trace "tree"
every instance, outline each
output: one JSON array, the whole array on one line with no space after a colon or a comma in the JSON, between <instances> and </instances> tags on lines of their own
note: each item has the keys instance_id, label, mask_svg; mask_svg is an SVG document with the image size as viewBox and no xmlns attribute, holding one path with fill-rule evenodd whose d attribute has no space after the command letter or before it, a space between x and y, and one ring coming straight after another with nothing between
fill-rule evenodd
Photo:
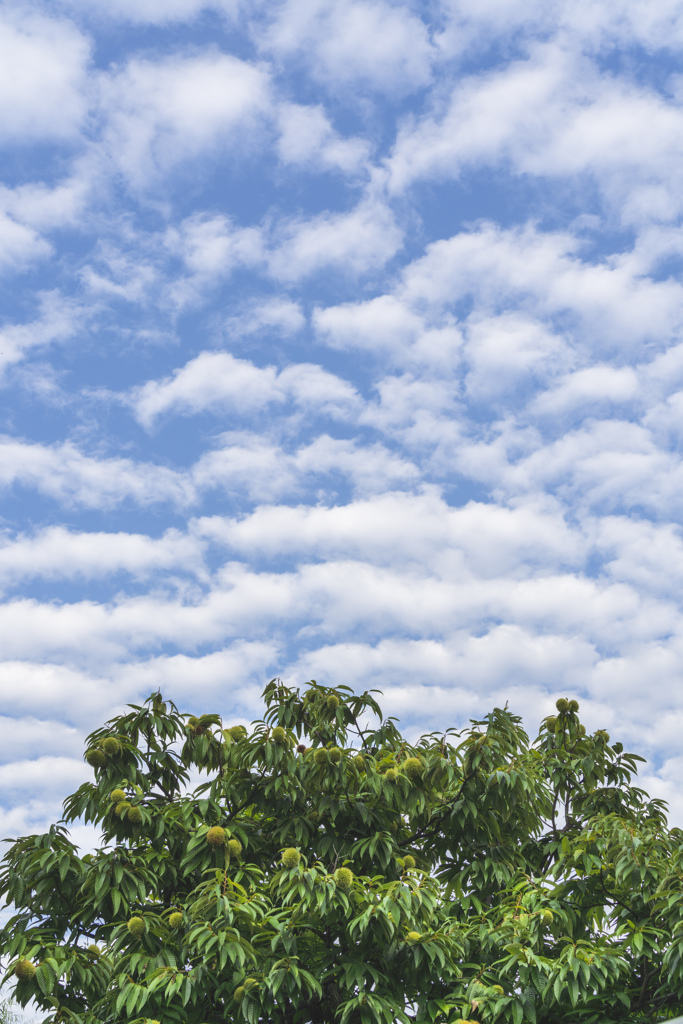
<instances>
[{"instance_id":1,"label":"tree","mask_svg":"<svg viewBox=\"0 0 683 1024\"><path fill-rule=\"evenodd\" d=\"M382 713L372 694L310 683L303 694L274 680L264 689L265 717L250 729L224 726L216 714L187 717L158 693L88 737L85 757L96 777L66 800L64 818L46 833L15 840L4 858L0 889L15 912L0 934L0 949L22 1004L33 997L51 1022L106 1024L123 1021L377 1024L469 1021L543 1024L656 1021L683 1012L683 833L667 827L663 804L631 784L639 759L600 730L587 736L575 700L558 700L558 714L545 719L533 744L509 709L497 709L465 730L426 735L412 745ZM102 848L80 857L66 831L79 818L102 829ZM198 769L203 780L192 792L187 787Z\"/></svg>"}]
</instances>

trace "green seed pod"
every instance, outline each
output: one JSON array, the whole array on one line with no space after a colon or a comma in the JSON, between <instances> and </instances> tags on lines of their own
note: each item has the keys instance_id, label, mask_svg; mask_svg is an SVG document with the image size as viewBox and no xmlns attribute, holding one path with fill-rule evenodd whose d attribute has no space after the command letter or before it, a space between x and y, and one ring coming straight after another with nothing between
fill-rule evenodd
<instances>
[{"instance_id":1,"label":"green seed pod","mask_svg":"<svg viewBox=\"0 0 683 1024\"><path fill-rule=\"evenodd\" d=\"M574 699L569 701L569 712L578 712L579 708L579 702Z\"/></svg>"},{"instance_id":2,"label":"green seed pod","mask_svg":"<svg viewBox=\"0 0 683 1024\"><path fill-rule=\"evenodd\" d=\"M563 713L569 711L569 701L565 698L561 698L556 701L556 707L559 712Z\"/></svg>"},{"instance_id":3,"label":"green seed pod","mask_svg":"<svg viewBox=\"0 0 683 1024\"><path fill-rule=\"evenodd\" d=\"M336 870L335 875L335 880L338 888L345 892L351 889L353 882L353 873L348 867L341 867Z\"/></svg>"},{"instance_id":4,"label":"green seed pod","mask_svg":"<svg viewBox=\"0 0 683 1024\"><path fill-rule=\"evenodd\" d=\"M595 738L601 742L605 744L609 743L610 738L609 733L604 730L597 730L595 734Z\"/></svg>"},{"instance_id":5,"label":"green seed pod","mask_svg":"<svg viewBox=\"0 0 683 1024\"><path fill-rule=\"evenodd\" d=\"M586 730L584 725L580 724L578 730L579 736L583 736L582 737L586 735Z\"/></svg>"},{"instance_id":6,"label":"green seed pod","mask_svg":"<svg viewBox=\"0 0 683 1024\"><path fill-rule=\"evenodd\" d=\"M233 838L228 841L227 846L228 851L231 857L238 859L242 852L242 845L240 841L234 838Z\"/></svg>"},{"instance_id":7,"label":"green seed pod","mask_svg":"<svg viewBox=\"0 0 683 1024\"><path fill-rule=\"evenodd\" d=\"M92 944L87 947L87 952L94 957L98 957L102 954L99 948L96 944Z\"/></svg>"},{"instance_id":8,"label":"green seed pod","mask_svg":"<svg viewBox=\"0 0 683 1024\"><path fill-rule=\"evenodd\" d=\"M365 759L360 753L353 758L353 762L360 773L365 772L366 768L366 764Z\"/></svg>"},{"instance_id":9,"label":"green seed pod","mask_svg":"<svg viewBox=\"0 0 683 1024\"><path fill-rule=\"evenodd\" d=\"M290 869L296 868L301 859L301 854L296 848L286 848L282 855L282 862L285 868Z\"/></svg>"},{"instance_id":10,"label":"green seed pod","mask_svg":"<svg viewBox=\"0 0 683 1024\"><path fill-rule=\"evenodd\" d=\"M131 807L130 801L123 800L116 804L115 811L116 816L124 820L128 811Z\"/></svg>"},{"instance_id":11,"label":"green seed pod","mask_svg":"<svg viewBox=\"0 0 683 1024\"><path fill-rule=\"evenodd\" d=\"M120 755L121 751L121 742L115 737L111 736L105 738L102 743L102 748L108 757L116 757Z\"/></svg>"},{"instance_id":12,"label":"green seed pod","mask_svg":"<svg viewBox=\"0 0 683 1024\"><path fill-rule=\"evenodd\" d=\"M342 752L339 747L334 746L329 749L329 759L333 764L337 764L341 761L342 757Z\"/></svg>"},{"instance_id":13,"label":"green seed pod","mask_svg":"<svg viewBox=\"0 0 683 1024\"><path fill-rule=\"evenodd\" d=\"M176 911L171 914L168 919L169 925L172 929L176 930L182 927L184 918L182 912Z\"/></svg>"},{"instance_id":14,"label":"green seed pod","mask_svg":"<svg viewBox=\"0 0 683 1024\"><path fill-rule=\"evenodd\" d=\"M413 942L417 942L422 938L421 933L414 931L409 931L406 937L408 941Z\"/></svg>"},{"instance_id":15,"label":"green seed pod","mask_svg":"<svg viewBox=\"0 0 683 1024\"><path fill-rule=\"evenodd\" d=\"M275 743L279 745L285 744L287 738L285 728L278 726L273 729L272 734L272 738Z\"/></svg>"},{"instance_id":16,"label":"green seed pod","mask_svg":"<svg viewBox=\"0 0 683 1024\"><path fill-rule=\"evenodd\" d=\"M557 724L557 716L549 716L545 721L546 727L549 732L554 732Z\"/></svg>"},{"instance_id":17,"label":"green seed pod","mask_svg":"<svg viewBox=\"0 0 683 1024\"><path fill-rule=\"evenodd\" d=\"M125 800L126 793L123 789L118 788L111 791L109 795L109 799L114 802L119 802Z\"/></svg>"},{"instance_id":18,"label":"green seed pod","mask_svg":"<svg viewBox=\"0 0 683 1024\"><path fill-rule=\"evenodd\" d=\"M413 856L408 854L403 857L403 865L405 870L411 870L415 868L416 862Z\"/></svg>"},{"instance_id":19,"label":"green seed pod","mask_svg":"<svg viewBox=\"0 0 683 1024\"><path fill-rule=\"evenodd\" d=\"M320 766L324 766L328 763L329 755L328 751L325 747L320 747L315 750L313 755L313 759L316 765Z\"/></svg>"},{"instance_id":20,"label":"green seed pod","mask_svg":"<svg viewBox=\"0 0 683 1024\"><path fill-rule=\"evenodd\" d=\"M131 806L127 812L126 817L129 822L134 825L138 825L142 823L143 819L142 809L137 805L135 806Z\"/></svg>"},{"instance_id":21,"label":"green seed pod","mask_svg":"<svg viewBox=\"0 0 683 1024\"><path fill-rule=\"evenodd\" d=\"M414 780L422 776L424 768L421 758L415 757L409 757L402 765L403 772L412 780Z\"/></svg>"},{"instance_id":22,"label":"green seed pod","mask_svg":"<svg viewBox=\"0 0 683 1024\"><path fill-rule=\"evenodd\" d=\"M339 697L335 694L329 694L326 701L327 707L330 711L335 711L340 705L340 701Z\"/></svg>"},{"instance_id":23,"label":"green seed pod","mask_svg":"<svg viewBox=\"0 0 683 1024\"><path fill-rule=\"evenodd\" d=\"M385 777L388 782L392 782L396 781L398 775L397 770L393 768L389 768L385 773Z\"/></svg>"},{"instance_id":24,"label":"green seed pod","mask_svg":"<svg viewBox=\"0 0 683 1024\"><path fill-rule=\"evenodd\" d=\"M132 935L138 937L144 934L145 930L145 922L140 916L132 916L127 923L128 932Z\"/></svg>"},{"instance_id":25,"label":"green seed pod","mask_svg":"<svg viewBox=\"0 0 683 1024\"><path fill-rule=\"evenodd\" d=\"M29 981L33 979L36 972L36 967L32 962L26 959L20 959L16 964L14 968L14 975L20 980L25 981Z\"/></svg>"},{"instance_id":26,"label":"green seed pod","mask_svg":"<svg viewBox=\"0 0 683 1024\"><path fill-rule=\"evenodd\" d=\"M219 826L214 826L207 831L206 840L208 844L214 847L225 846L225 829Z\"/></svg>"},{"instance_id":27,"label":"green seed pod","mask_svg":"<svg viewBox=\"0 0 683 1024\"><path fill-rule=\"evenodd\" d=\"M233 996L234 999L238 1004L242 1002L245 996L245 990L244 986L238 986L235 990Z\"/></svg>"},{"instance_id":28,"label":"green seed pod","mask_svg":"<svg viewBox=\"0 0 683 1024\"><path fill-rule=\"evenodd\" d=\"M246 728L242 725L237 725L224 730L229 733L233 741L237 742L244 738L248 735Z\"/></svg>"},{"instance_id":29,"label":"green seed pod","mask_svg":"<svg viewBox=\"0 0 683 1024\"><path fill-rule=\"evenodd\" d=\"M92 748L86 752L85 761L94 768L100 769L105 767L107 759L105 752L98 748Z\"/></svg>"},{"instance_id":30,"label":"green seed pod","mask_svg":"<svg viewBox=\"0 0 683 1024\"><path fill-rule=\"evenodd\" d=\"M540 915L542 923L548 925L552 924L554 917L552 911L549 909L544 909Z\"/></svg>"}]
</instances>

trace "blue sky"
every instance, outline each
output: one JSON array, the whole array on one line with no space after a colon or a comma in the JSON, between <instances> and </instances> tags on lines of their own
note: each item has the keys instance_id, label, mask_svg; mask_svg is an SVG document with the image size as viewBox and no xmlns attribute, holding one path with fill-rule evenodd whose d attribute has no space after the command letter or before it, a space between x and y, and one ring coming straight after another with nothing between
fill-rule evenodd
<instances>
[{"instance_id":1,"label":"blue sky","mask_svg":"<svg viewBox=\"0 0 683 1024\"><path fill-rule=\"evenodd\" d=\"M0 287L2 291L0 454L0 604L2 836L42 828L89 770L82 762L82 736L124 705L160 687L185 709L247 720L258 714L261 687L271 676L383 688L385 709L413 729L461 723L506 701L533 727L561 695L578 696L589 727L603 727L651 760L644 780L683 819L679 795L682 648L683 217L683 5L665 0L439 0L405 3L382 0L101 0L53 1L0 8Z\"/></svg>"}]
</instances>

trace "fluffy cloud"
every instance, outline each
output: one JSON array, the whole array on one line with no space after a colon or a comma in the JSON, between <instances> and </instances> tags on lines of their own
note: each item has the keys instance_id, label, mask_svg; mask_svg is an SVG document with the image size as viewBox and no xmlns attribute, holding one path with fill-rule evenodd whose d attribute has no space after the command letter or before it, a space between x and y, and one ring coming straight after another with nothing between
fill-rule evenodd
<instances>
[{"instance_id":1,"label":"fluffy cloud","mask_svg":"<svg viewBox=\"0 0 683 1024\"><path fill-rule=\"evenodd\" d=\"M166 168L204 151L218 148L225 153L228 142L238 138L241 150L269 106L267 76L263 70L228 54L209 52L198 56L171 56L155 61L137 58L112 75L101 78L102 100L108 122L107 132L111 156L135 187L144 187Z\"/></svg>"},{"instance_id":2,"label":"fluffy cloud","mask_svg":"<svg viewBox=\"0 0 683 1024\"><path fill-rule=\"evenodd\" d=\"M225 275L238 265L250 266L259 265L264 259L262 232L257 228L236 228L222 215L211 216L196 214L182 222L180 229L170 228L166 234L165 243L169 250L180 257L192 276L192 283L199 284Z\"/></svg>"},{"instance_id":3,"label":"fluffy cloud","mask_svg":"<svg viewBox=\"0 0 683 1024\"><path fill-rule=\"evenodd\" d=\"M256 435L243 433L224 435L221 446L201 458L193 468L193 479L201 490L221 489L233 494L247 494L252 501L260 502L288 496L298 496L308 487L317 484L319 497L338 498L338 488L350 485L356 494L371 493L386 487L405 486L411 488L419 481L419 470L411 461L394 454L382 444L360 446L356 441L336 439L325 434L291 452Z\"/></svg>"},{"instance_id":4,"label":"fluffy cloud","mask_svg":"<svg viewBox=\"0 0 683 1024\"><path fill-rule=\"evenodd\" d=\"M306 321L299 303L285 297L254 299L245 305L241 311L227 318L225 322L225 331L228 338L240 337L271 332L286 336L298 333L304 326Z\"/></svg>"},{"instance_id":5,"label":"fluffy cloud","mask_svg":"<svg viewBox=\"0 0 683 1024\"><path fill-rule=\"evenodd\" d=\"M490 223L477 228L428 245L426 255L407 266L399 295L411 303L444 306L471 295L480 310L498 311L515 304L531 311L542 320L566 314L578 318L585 343L613 353L617 343L634 345L655 340L662 346L679 329L683 312L683 291L677 281L650 278L637 252L620 254L602 262L580 259L580 240L568 233L543 233L531 226L505 231Z\"/></svg>"},{"instance_id":6,"label":"fluffy cloud","mask_svg":"<svg viewBox=\"0 0 683 1024\"><path fill-rule=\"evenodd\" d=\"M681 209L676 189L682 115L678 97L670 97L620 76L605 77L588 57L555 40L531 46L531 53L507 66L471 76L457 84L444 112L408 122L399 134L388 165L392 189L400 192L417 179L458 177L464 169L476 165L500 166L509 161L516 173L558 177L588 174L594 176L613 205L612 210L630 224L676 218Z\"/></svg>"},{"instance_id":7,"label":"fluffy cloud","mask_svg":"<svg viewBox=\"0 0 683 1024\"><path fill-rule=\"evenodd\" d=\"M280 136L277 147L279 156L284 164L289 164L334 169L348 174L359 171L367 161L370 147L367 141L359 137L344 139L334 130L321 105L309 106L286 104L280 108L279 118Z\"/></svg>"},{"instance_id":8,"label":"fluffy cloud","mask_svg":"<svg viewBox=\"0 0 683 1024\"><path fill-rule=\"evenodd\" d=\"M184 505L193 500L194 494L191 485L183 474L160 466L137 464L126 458L105 458L84 454L70 442L48 446L25 442L9 437L0 437L0 486L6 487L19 486L33 489L66 505L76 504L88 507L110 507L128 499L145 504L167 501Z\"/></svg>"},{"instance_id":9,"label":"fluffy cloud","mask_svg":"<svg viewBox=\"0 0 683 1024\"><path fill-rule=\"evenodd\" d=\"M24 11L21 17L7 7L0 22L0 136L7 142L69 139L76 134L88 109L85 75L90 56L91 43L71 22L44 17Z\"/></svg>"},{"instance_id":10,"label":"fluffy cloud","mask_svg":"<svg viewBox=\"0 0 683 1024\"><path fill-rule=\"evenodd\" d=\"M10 267L14 270L23 269L34 261L45 258L51 254L52 248L37 232L30 227L19 223L5 214L0 214L0 269L6 270Z\"/></svg>"},{"instance_id":11,"label":"fluffy cloud","mask_svg":"<svg viewBox=\"0 0 683 1024\"><path fill-rule=\"evenodd\" d=\"M349 212L340 214L324 213L309 219L294 219L278 225L268 263L270 272L277 281L292 282L330 268L335 268L345 275L360 275L382 267L401 249L402 233L389 207L371 198L362 202Z\"/></svg>"},{"instance_id":12,"label":"fluffy cloud","mask_svg":"<svg viewBox=\"0 0 683 1024\"><path fill-rule=\"evenodd\" d=\"M87 314L85 309L66 299L57 292L47 292L37 297L40 314L35 320L25 323L8 324L0 330L0 370L20 361L28 354L37 349L43 349L55 343L65 341L77 334Z\"/></svg>"},{"instance_id":13,"label":"fluffy cloud","mask_svg":"<svg viewBox=\"0 0 683 1024\"><path fill-rule=\"evenodd\" d=\"M294 57L310 66L313 76L335 91L353 86L402 95L427 84L431 76L431 63L434 53L425 23L405 6L389 4L380 0L373 2L341 0L331 3L320 0L286 0L277 10L267 32L257 30L263 49L282 58Z\"/></svg>"},{"instance_id":14,"label":"fluffy cloud","mask_svg":"<svg viewBox=\"0 0 683 1024\"><path fill-rule=\"evenodd\" d=\"M279 372L272 365L261 368L246 360L238 359L226 352L204 352L165 380L147 382L131 398L137 419L148 428L160 414L170 411L192 414L205 410L235 414L259 411L270 405L293 401L298 407L344 419L359 406L359 397L351 385L318 366L307 364L292 365Z\"/></svg>"},{"instance_id":15,"label":"fluffy cloud","mask_svg":"<svg viewBox=\"0 0 683 1024\"><path fill-rule=\"evenodd\" d=\"M60 526L46 528L35 535L0 539L0 585L7 587L15 585L18 581L38 577L45 579L91 579L115 573L127 573L138 579L148 577L164 569L205 576L202 548L196 539L182 534L176 530L170 530L157 540L144 535L124 533L71 532Z\"/></svg>"}]
</instances>

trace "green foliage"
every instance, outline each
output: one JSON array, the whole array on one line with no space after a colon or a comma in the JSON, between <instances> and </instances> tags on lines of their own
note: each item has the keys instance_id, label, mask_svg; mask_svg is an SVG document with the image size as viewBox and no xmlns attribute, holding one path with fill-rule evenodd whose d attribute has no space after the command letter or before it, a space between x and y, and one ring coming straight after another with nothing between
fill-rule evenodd
<instances>
[{"instance_id":1,"label":"green foliage","mask_svg":"<svg viewBox=\"0 0 683 1024\"><path fill-rule=\"evenodd\" d=\"M427 735L410 745L392 719L385 720L373 696L311 683L303 695L274 681L265 690L266 717L252 726L224 728L218 715L184 716L157 694L87 738L95 777L65 801L65 818L46 833L13 840L3 861L0 889L14 913L0 932L0 953L21 1005L33 998L51 1024L212 1024L223 1021L257 1024L449 1024L617 1024L667 1020L683 1012L683 833L667 827L662 805L632 783L639 759L601 731L589 736L578 719L578 703L564 697L532 743L510 711L498 708L466 730ZM81 820L101 828L104 843L95 853L79 856L66 827ZM205 781L188 793L190 774L200 770ZM118 754L105 754L105 739L116 738Z\"/></svg>"}]
</instances>

